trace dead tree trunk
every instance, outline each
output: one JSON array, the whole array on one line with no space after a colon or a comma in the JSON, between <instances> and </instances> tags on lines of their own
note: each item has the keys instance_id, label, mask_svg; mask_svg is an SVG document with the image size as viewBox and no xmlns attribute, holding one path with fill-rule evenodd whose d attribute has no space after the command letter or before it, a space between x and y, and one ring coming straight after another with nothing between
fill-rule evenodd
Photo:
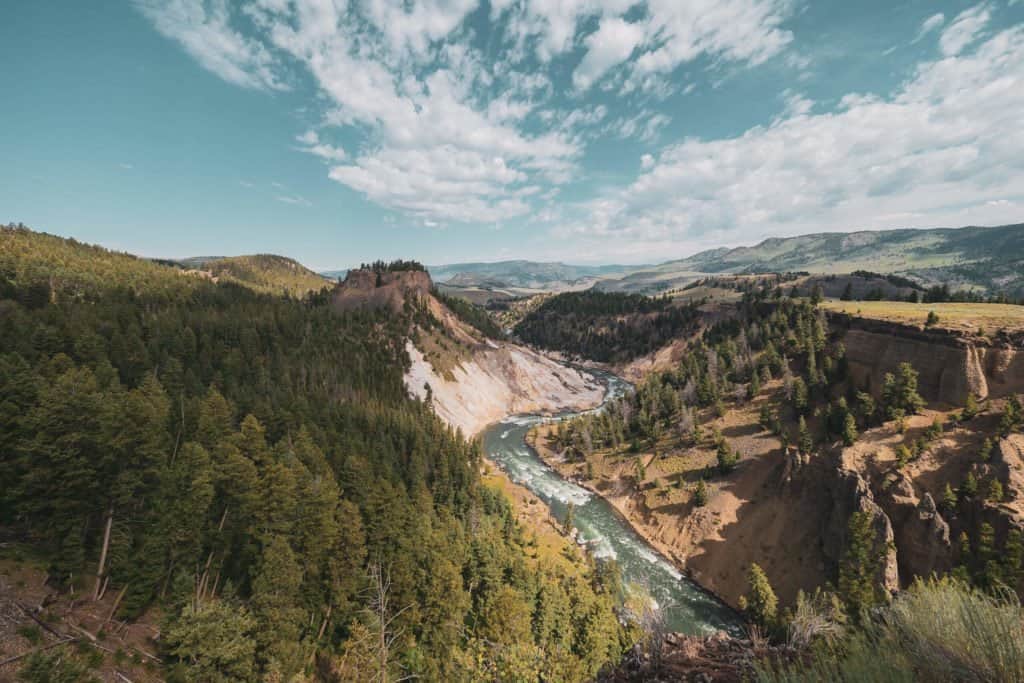
<instances>
[{"instance_id":1,"label":"dead tree trunk","mask_svg":"<svg viewBox=\"0 0 1024 683\"><path fill-rule=\"evenodd\" d=\"M106 568L106 562L109 546L114 511L112 505L107 509L103 542L101 550L96 578L94 593L94 600L98 600L101 594Z\"/></svg>"}]
</instances>

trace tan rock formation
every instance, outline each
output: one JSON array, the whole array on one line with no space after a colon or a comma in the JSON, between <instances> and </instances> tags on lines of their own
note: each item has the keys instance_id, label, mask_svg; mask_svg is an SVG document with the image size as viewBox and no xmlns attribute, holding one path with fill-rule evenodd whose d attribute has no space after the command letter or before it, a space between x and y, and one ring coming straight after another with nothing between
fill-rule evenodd
<instances>
[{"instance_id":1,"label":"tan rock formation","mask_svg":"<svg viewBox=\"0 0 1024 683\"><path fill-rule=\"evenodd\" d=\"M881 391L886 373L894 373L902 362L910 362L919 373L919 388L925 399L953 405L962 405L969 392L980 398L1001 397L1011 392L1024 390L1024 357L1018 340L1003 339L994 341L987 338L959 335L944 330L926 331L908 325L850 317L844 314L834 313L829 316L834 328L845 332L843 337L851 374L858 386L869 388L876 395Z\"/></svg>"}]
</instances>

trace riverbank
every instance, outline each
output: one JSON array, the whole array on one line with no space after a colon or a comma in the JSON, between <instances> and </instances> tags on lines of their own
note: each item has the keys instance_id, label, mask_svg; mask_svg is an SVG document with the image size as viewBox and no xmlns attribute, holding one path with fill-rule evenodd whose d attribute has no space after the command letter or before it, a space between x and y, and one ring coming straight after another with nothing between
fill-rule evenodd
<instances>
[{"instance_id":1,"label":"riverbank","mask_svg":"<svg viewBox=\"0 0 1024 683\"><path fill-rule=\"evenodd\" d=\"M726 436L741 460L734 472L705 479L708 501L701 507L693 501L697 482L717 469L715 449L709 438L682 445L670 433L639 453L598 451L586 462L567 462L549 446L547 436L553 428L542 424L530 431L529 442L542 461L565 479L602 498L623 517L632 529L691 580L735 608L748 589L747 575L751 561L763 566L783 604L791 604L799 590L824 584L826 562L821 550L819 521L826 502L812 488L792 485L780 441L758 425L758 408L777 387L771 385L763 398L737 406L721 418L705 410L697 418L707 435L714 430Z\"/></svg>"},{"instance_id":2,"label":"riverbank","mask_svg":"<svg viewBox=\"0 0 1024 683\"><path fill-rule=\"evenodd\" d=\"M542 461L566 479L606 501L633 531L662 555L680 572L701 589L733 609L737 608L737 600L731 600L704 584L687 563L687 556L675 546L659 539L658 526L651 523L651 513L644 503L642 493L625 483L619 487L620 493L611 492L606 488L600 488L593 482L580 475L577 467L567 462L544 442L551 429L550 425L539 425L528 431L526 442L538 455ZM653 455L644 457L648 465L654 459Z\"/></svg>"}]
</instances>

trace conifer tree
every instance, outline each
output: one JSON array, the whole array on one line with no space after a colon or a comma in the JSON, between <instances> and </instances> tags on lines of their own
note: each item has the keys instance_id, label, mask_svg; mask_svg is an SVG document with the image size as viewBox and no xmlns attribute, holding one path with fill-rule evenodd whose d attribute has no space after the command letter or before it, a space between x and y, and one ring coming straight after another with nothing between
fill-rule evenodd
<instances>
[{"instance_id":1,"label":"conifer tree","mask_svg":"<svg viewBox=\"0 0 1024 683\"><path fill-rule=\"evenodd\" d=\"M797 447L800 454L805 455L811 454L814 448L814 442L805 418L801 416L799 420L798 427Z\"/></svg>"},{"instance_id":2,"label":"conifer tree","mask_svg":"<svg viewBox=\"0 0 1024 683\"><path fill-rule=\"evenodd\" d=\"M942 504L944 509L949 512L955 511L958 502L956 494L948 482L945 486L942 498Z\"/></svg>"},{"instance_id":3,"label":"conifer tree","mask_svg":"<svg viewBox=\"0 0 1024 683\"><path fill-rule=\"evenodd\" d=\"M749 589L746 595L747 613L754 622L765 628L773 628L776 622L777 615L778 601L775 593L771 586L766 574L758 564L752 562L748 574L748 581Z\"/></svg>"},{"instance_id":4,"label":"conifer tree","mask_svg":"<svg viewBox=\"0 0 1024 683\"><path fill-rule=\"evenodd\" d=\"M695 507L704 507L708 501L708 492L707 487L703 479L699 479L694 491L693 499Z\"/></svg>"},{"instance_id":5,"label":"conifer tree","mask_svg":"<svg viewBox=\"0 0 1024 683\"><path fill-rule=\"evenodd\" d=\"M859 511L852 514L848 524L847 539L840 565L838 589L849 613L853 615L859 615L865 610L879 603L882 599L882 591L877 579L886 552L877 548L871 515Z\"/></svg>"}]
</instances>

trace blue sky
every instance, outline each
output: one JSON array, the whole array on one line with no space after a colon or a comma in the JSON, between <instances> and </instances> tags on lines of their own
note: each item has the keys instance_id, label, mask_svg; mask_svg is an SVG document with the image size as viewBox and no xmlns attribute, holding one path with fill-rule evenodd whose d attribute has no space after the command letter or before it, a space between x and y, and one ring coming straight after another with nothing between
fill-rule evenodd
<instances>
[{"instance_id":1,"label":"blue sky","mask_svg":"<svg viewBox=\"0 0 1024 683\"><path fill-rule=\"evenodd\" d=\"M429 263L516 258L578 262L657 262L713 247L755 243L763 238L819 231L1011 223L1024 219L1024 0L984 2L813 2L788 0L296 0L98 0L94 2L14 2L5 7L0 25L0 88L7 94L0 118L0 219L153 257L270 252L292 256L320 270L377 258L416 258Z\"/></svg>"}]
</instances>

